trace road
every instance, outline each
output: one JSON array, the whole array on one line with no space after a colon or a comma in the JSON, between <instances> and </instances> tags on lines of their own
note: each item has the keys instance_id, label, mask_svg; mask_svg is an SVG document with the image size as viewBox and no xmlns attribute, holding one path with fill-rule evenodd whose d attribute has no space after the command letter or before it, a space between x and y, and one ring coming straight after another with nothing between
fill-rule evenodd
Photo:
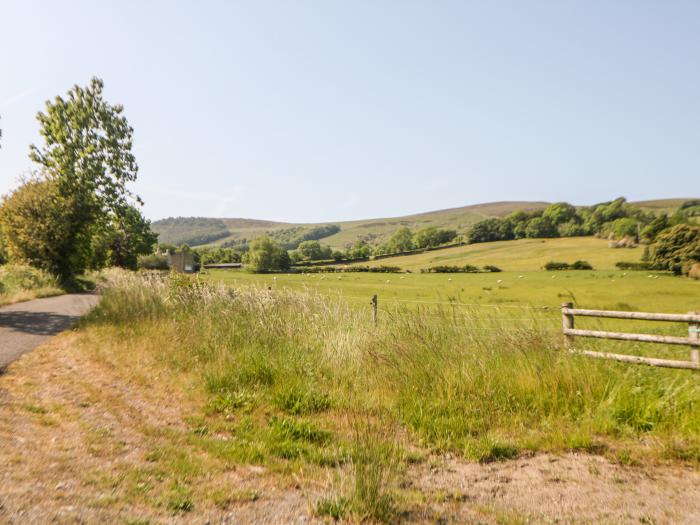
<instances>
[{"instance_id":1,"label":"road","mask_svg":"<svg viewBox=\"0 0 700 525\"><path fill-rule=\"evenodd\" d=\"M68 294L60 296L38 299L10 305L0 308L0 371L23 354L33 349L55 335L71 327L79 318L90 310L97 304L99 296L90 294Z\"/></svg>"}]
</instances>

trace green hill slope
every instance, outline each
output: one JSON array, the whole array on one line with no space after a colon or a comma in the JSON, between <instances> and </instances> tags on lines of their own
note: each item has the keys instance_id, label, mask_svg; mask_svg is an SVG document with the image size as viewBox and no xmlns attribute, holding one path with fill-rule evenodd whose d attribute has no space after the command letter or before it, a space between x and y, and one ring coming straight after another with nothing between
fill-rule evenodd
<instances>
[{"instance_id":1,"label":"green hill slope","mask_svg":"<svg viewBox=\"0 0 700 525\"><path fill-rule=\"evenodd\" d=\"M643 251L643 247L629 248L610 248L607 240L591 237L570 237L551 239L524 239L512 241L501 241L468 245L406 256L388 258L361 264L373 266L386 265L397 266L415 272L421 269L439 265L462 266L468 264L477 266L494 265L505 271L530 271L539 270L549 261L567 262L571 263L577 260L585 260L592 264L595 269L605 270L614 268L617 261L640 261Z\"/></svg>"},{"instance_id":2,"label":"green hill slope","mask_svg":"<svg viewBox=\"0 0 700 525\"><path fill-rule=\"evenodd\" d=\"M240 218L191 218L181 217L164 219L153 223L153 230L160 234L161 242L177 244L185 242L193 246L213 244L218 245L228 242L254 238L269 232L276 232L293 228L302 228L307 229L330 224L337 224L341 228L339 232L323 239L322 243L327 244L336 249L344 249L360 238L376 245L388 239L397 228L406 226L414 230L430 226L453 229L463 234L475 223L485 218L494 217L501 217L518 210L531 210L544 208L550 203L538 201L505 201L479 204L396 217L326 223L290 223ZM682 202L689 199L660 199L633 203L647 211L660 212L674 212Z\"/></svg>"}]
</instances>

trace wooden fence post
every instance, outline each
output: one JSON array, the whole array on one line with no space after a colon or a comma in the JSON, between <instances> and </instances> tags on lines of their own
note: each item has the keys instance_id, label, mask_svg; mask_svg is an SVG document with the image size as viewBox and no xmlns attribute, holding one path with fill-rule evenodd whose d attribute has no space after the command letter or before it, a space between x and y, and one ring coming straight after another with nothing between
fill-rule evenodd
<instances>
[{"instance_id":1,"label":"wooden fence post","mask_svg":"<svg viewBox=\"0 0 700 525\"><path fill-rule=\"evenodd\" d=\"M688 336L691 341L698 341L700 338L700 323L696 322L690 322L688 325ZM700 350L695 346L691 346L690 355L690 361L696 364L700 365ZM699 312L688 312L692 315L697 315Z\"/></svg>"},{"instance_id":2,"label":"wooden fence post","mask_svg":"<svg viewBox=\"0 0 700 525\"><path fill-rule=\"evenodd\" d=\"M371 300L372 310L372 315L375 326L377 325L377 317L378 303L378 299L377 294L373 295Z\"/></svg>"},{"instance_id":3,"label":"wooden fence post","mask_svg":"<svg viewBox=\"0 0 700 525\"><path fill-rule=\"evenodd\" d=\"M562 304L562 324L564 331L574 328L574 315L566 312L567 309L573 308L573 303L568 302ZM573 348L574 336L570 335L565 335L568 348Z\"/></svg>"}]
</instances>

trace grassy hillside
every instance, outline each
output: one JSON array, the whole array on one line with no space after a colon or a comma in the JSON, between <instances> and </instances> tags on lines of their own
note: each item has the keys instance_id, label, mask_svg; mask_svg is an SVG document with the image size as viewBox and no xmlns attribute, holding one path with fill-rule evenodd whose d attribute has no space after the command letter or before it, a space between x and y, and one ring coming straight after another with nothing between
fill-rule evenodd
<instances>
[{"instance_id":1,"label":"grassy hillside","mask_svg":"<svg viewBox=\"0 0 700 525\"><path fill-rule=\"evenodd\" d=\"M590 237L573 237L571 238L539 239L526 239L475 244L400 257L395 257L364 263L373 266L385 264L395 266L414 271L438 265L462 265L469 264L478 266L495 265L504 270L517 271L532 271L541 269L548 261L572 262L579 260L585 260L591 263L595 269L614 269L617 261L639 261L643 252L642 247L613 249L609 247L607 240Z\"/></svg>"},{"instance_id":2,"label":"grassy hillside","mask_svg":"<svg viewBox=\"0 0 700 525\"><path fill-rule=\"evenodd\" d=\"M485 218L505 216L514 211L542 209L550 203L538 201L508 201L479 204L427 212L398 217L378 218L362 220L319 223L289 223L240 218L209 219L205 218L171 218L153 222L153 229L160 234L160 241L178 244L184 241L193 246L210 244L218 245L231 241L254 238L263 234L297 227L310 228L330 224L339 224L341 231L323 240L323 244L327 244L336 249L344 249L360 238L376 245L387 240L398 227L406 226L414 230L429 226L453 229L464 234L473 224ZM662 212L672 212L683 202L689 199L661 199L633 203L647 211Z\"/></svg>"},{"instance_id":3,"label":"grassy hillside","mask_svg":"<svg viewBox=\"0 0 700 525\"><path fill-rule=\"evenodd\" d=\"M289 223L239 218L218 219L196 218L170 218L153 222L153 230L159 233L161 242L167 242L177 244L202 234L202 228L208 234L210 229L216 234L220 234L222 224L229 233L191 246L207 244L219 245L231 240L251 239L266 233L297 227L311 228L328 224L338 224L341 228L340 232L323 240L323 244L328 244L337 249L343 249L356 240L361 238L377 244L388 238L395 229L402 226L407 226L414 229L430 226L449 228L464 231L476 222L488 217L503 216L517 210L528 210L546 207L547 202L496 202L427 212L407 216L323 223Z\"/></svg>"}]
</instances>

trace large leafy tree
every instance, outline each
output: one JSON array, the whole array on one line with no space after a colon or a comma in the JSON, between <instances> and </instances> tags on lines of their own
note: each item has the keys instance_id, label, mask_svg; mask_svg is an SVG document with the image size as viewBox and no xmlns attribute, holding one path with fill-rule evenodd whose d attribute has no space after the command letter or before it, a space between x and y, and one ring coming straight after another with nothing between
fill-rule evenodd
<instances>
[{"instance_id":1,"label":"large leafy tree","mask_svg":"<svg viewBox=\"0 0 700 525\"><path fill-rule=\"evenodd\" d=\"M30 264L62 276L71 275L71 268L83 267L89 263L90 255L89 251L76 249L75 232L71 232L70 221L71 210L76 204L73 198L59 196L56 180L36 177L27 181L5 198L0 209L0 229L4 238L9 259ZM89 246L89 238L80 240L80 246Z\"/></svg>"},{"instance_id":2,"label":"large leafy tree","mask_svg":"<svg viewBox=\"0 0 700 525\"><path fill-rule=\"evenodd\" d=\"M43 263L65 279L84 270L95 258L95 237L100 236L106 231L122 231L115 238L115 243L131 227L140 227L135 220L133 204L142 202L127 189L127 183L136 180L138 167L132 151L133 130L124 116L122 106L109 104L103 97L103 81L94 77L87 87L74 86L66 95L47 102L45 110L37 115L44 144L30 146L30 158L40 165L46 184L35 182L24 188L17 198L17 203L45 199L50 203L47 212L60 212L62 222L59 241L53 236L45 238L46 246L44 257L51 257L53 261ZM14 253L25 253L24 258L33 261L35 248L30 248L41 236L38 232L35 239L13 240L14 246L7 248ZM5 220L18 229L21 225L4 213ZM117 255L128 266L132 266L125 255ZM110 253L119 254L121 249L114 246ZM20 246L21 241L29 244L25 249ZM31 224L32 216L24 215ZM119 241L120 247L126 243Z\"/></svg>"},{"instance_id":3,"label":"large leafy tree","mask_svg":"<svg viewBox=\"0 0 700 525\"><path fill-rule=\"evenodd\" d=\"M656 239L655 243L650 246L647 258L657 269L670 270L677 274L687 274L690 268L695 264L700 263L700 227L684 224L679 224L659 234Z\"/></svg>"},{"instance_id":4,"label":"large leafy tree","mask_svg":"<svg viewBox=\"0 0 700 525\"><path fill-rule=\"evenodd\" d=\"M277 271L289 269L290 263L290 259L287 251L278 243L266 236L262 236L253 240L250 246L250 250L244 255L244 261L252 271L257 272Z\"/></svg>"},{"instance_id":5,"label":"large leafy tree","mask_svg":"<svg viewBox=\"0 0 700 525\"><path fill-rule=\"evenodd\" d=\"M107 266L116 266L131 269L137 269L138 256L150 254L153 250L158 240L158 235L151 231L150 223L135 206L126 206L120 213L112 216L110 222L98 234L93 237L93 246L94 254L92 266L96 268Z\"/></svg>"}]
</instances>

